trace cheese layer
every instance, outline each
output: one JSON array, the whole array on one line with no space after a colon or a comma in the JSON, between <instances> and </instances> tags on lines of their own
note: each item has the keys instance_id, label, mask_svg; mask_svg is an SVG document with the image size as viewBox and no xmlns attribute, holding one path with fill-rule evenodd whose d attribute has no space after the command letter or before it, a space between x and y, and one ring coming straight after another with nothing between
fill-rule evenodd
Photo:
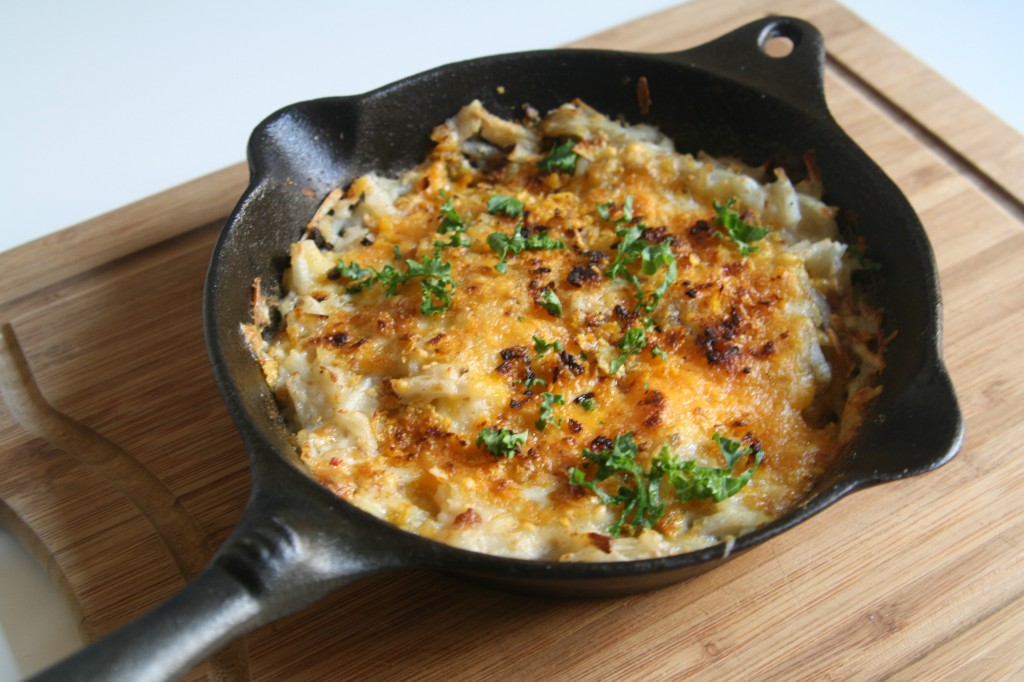
<instances>
[{"instance_id":1,"label":"cheese layer","mask_svg":"<svg viewBox=\"0 0 1024 682\"><path fill-rule=\"evenodd\" d=\"M295 430L295 445L319 482L347 500L404 529L469 550L531 559L602 561L664 556L729 542L793 508L838 456L879 389L872 384L881 368L880 313L865 305L850 283L858 262L839 239L834 209L824 205L812 162L799 184L780 169L748 167L728 160L676 153L670 140L651 126L616 123L578 101L519 122L500 120L474 101L433 131L434 149L422 164L393 179L371 174L329 194L292 250L283 299L270 301L255 286L254 321L242 329ZM753 469L749 482L724 499L681 499L667 480L651 484L663 507L645 522L611 497L638 482L623 472L600 480L599 466L584 451L601 454L627 435L636 446L635 465L649 473L658 454L736 476ZM769 232L759 239L730 238L725 215ZM740 446L745 454L730 467L715 436ZM480 434L515 436L502 450L492 451ZM606 494L569 482L576 468Z\"/></svg>"}]
</instances>

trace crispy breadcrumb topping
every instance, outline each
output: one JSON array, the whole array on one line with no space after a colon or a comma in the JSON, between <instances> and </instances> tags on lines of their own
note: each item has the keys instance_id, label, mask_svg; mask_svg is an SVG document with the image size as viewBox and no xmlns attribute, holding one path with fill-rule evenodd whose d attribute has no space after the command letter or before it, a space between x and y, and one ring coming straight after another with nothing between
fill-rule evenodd
<instances>
[{"instance_id":1,"label":"crispy breadcrumb topping","mask_svg":"<svg viewBox=\"0 0 1024 682\"><path fill-rule=\"evenodd\" d=\"M882 362L881 315L851 283L851 273L862 266L839 237L834 209L824 204L814 164L796 185L781 168L751 168L731 160L676 153L671 140L651 126L618 123L578 101L521 122L503 120L474 101L433 131L434 148L423 163L395 178L369 174L328 195L292 249L281 300L266 300L255 283L254 321L242 329L295 430L295 444L316 479L345 499L408 531L474 551L533 559L593 561L652 558L729 542L793 508L840 455L875 395Z\"/></svg>"}]
</instances>

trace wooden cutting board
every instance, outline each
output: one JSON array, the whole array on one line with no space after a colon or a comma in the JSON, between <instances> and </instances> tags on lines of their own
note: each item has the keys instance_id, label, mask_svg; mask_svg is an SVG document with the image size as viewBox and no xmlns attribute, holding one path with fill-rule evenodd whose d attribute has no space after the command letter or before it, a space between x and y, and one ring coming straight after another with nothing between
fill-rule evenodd
<instances>
[{"instance_id":1,"label":"wooden cutting board","mask_svg":"<svg viewBox=\"0 0 1024 682\"><path fill-rule=\"evenodd\" d=\"M237 679L586 679L743 678L810 679L1011 677L1024 674L1024 546L1024 468L1016 461L1024 438L1024 316L1024 139L842 7L827 1L698 0L578 42L579 46L667 52L693 46L770 12L808 19L824 32L828 51L827 96L836 118L911 198L935 246L945 295L946 356L967 420L967 439L960 456L936 472L857 493L803 525L702 577L658 592L614 600L557 602L504 594L424 571L388 574L358 583L293 616L259 629L218 661L215 675ZM213 240L247 180L241 163L0 255L0 322L6 322L0 365L6 406L0 402L0 513L65 591L89 640L121 625L179 590L234 526L248 495L248 462L207 369L200 319L203 279Z\"/></svg>"}]
</instances>

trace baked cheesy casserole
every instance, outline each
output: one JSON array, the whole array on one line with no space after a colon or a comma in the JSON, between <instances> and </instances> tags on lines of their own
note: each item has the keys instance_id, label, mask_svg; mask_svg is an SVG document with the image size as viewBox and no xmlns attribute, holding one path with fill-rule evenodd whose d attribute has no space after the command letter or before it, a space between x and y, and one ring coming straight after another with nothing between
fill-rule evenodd
<instances>
[{"instance_id":1,"label":"baked cheesy casserole","mask_svg":"<svg viewBox=\"0 0 1024 682\"><path fill-rule=\"evenodd\" d=\"M843 450L876 393L881 361L880 316L851 285L851 273L866 266L860 252L840 241L834 209L824 204L812 160L795 184L782 168L752 168L730 160L676 153L671 140L651 126L617 123L577 100L542 116L527 107L523 121L502 120L474 101L432 132L433 149L424 163L393 178L371 173L328 195L292 249L282 297L270 301L256 281L252 323L242 329L295 431L295 444L315 477L339 496L401 528L465 549L526 559L600 561L658 557L730 542L794 507Z\"/></svg>"}]
</instances>

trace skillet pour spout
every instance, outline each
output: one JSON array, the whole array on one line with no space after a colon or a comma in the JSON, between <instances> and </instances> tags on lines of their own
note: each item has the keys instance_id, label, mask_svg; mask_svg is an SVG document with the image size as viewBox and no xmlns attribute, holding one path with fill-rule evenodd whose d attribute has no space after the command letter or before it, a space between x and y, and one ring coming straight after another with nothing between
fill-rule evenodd
<instances>
[{"instance_id":1,"label":"skillet pour spout","mask_svg":"<svg viewBox=\"0 0 1024 682\"><path fill-rule=\"evenodd\" d=\"M196 579L167 603L38 676L39 680L173 680L254 628L302 608L342 586L381 571L413 567L433 568L502 588L559 596L609 596L660 588L702 573L802 522L859 488L931 470L952 458L963 439L963 420L941 357L941 302L934 260L924 229L903 194L833 121L823 95L824 47L821 34L806 21L769 16L694 49L664 55L594 50L555 50L510 54L462 62L428 71L360 96L328 98L299 103L274 112L255 129L249 141L250 184L228 220L212 255L204 301L205 333L213 374L250 454L253 496L237 529ZM368 172L393 173L418 163L428 150L430 129L476 98L495 114L515 118L524 102L544 111L577 97L607 114L657 125L683 151L737 157L752 165L814 151L829 202L856 214L856 232L866 240L881 268L874 284L889 341L882 391L845 456L796 510L728 544L666 558L612 563L564 563L508 559L465 551L406 533L348 504L315 482L300 462L261 371L244 342L238 325L249 320L252 282L258 277L272 295L279 284L288 249L328 191ZM778 37L789 42L792 51L782 57L768 56L765 45ZM637 84L642 77L649 84L652 106L638 105Z\"/></svg>"}]
</instances>

